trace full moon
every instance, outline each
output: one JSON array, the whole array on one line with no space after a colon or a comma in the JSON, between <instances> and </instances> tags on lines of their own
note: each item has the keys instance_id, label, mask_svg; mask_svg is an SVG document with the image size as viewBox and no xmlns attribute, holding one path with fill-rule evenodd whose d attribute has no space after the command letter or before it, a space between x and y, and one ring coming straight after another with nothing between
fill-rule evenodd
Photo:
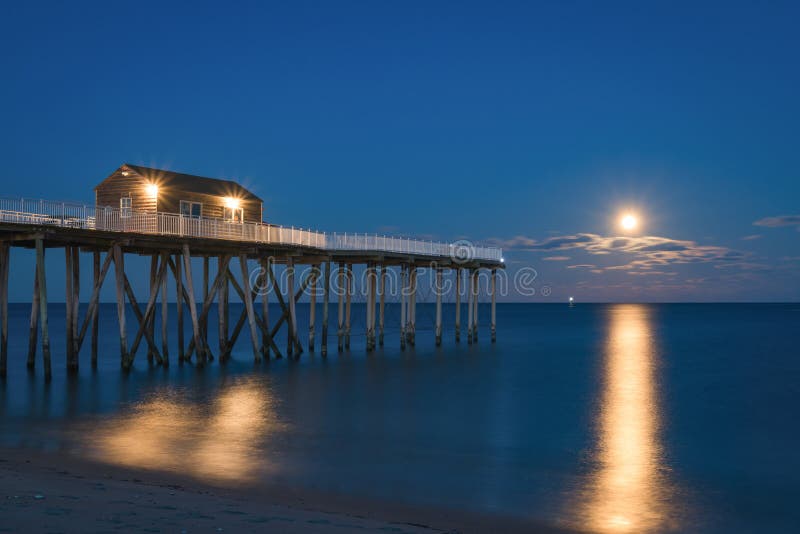
<instances>
[{"instance_id":1,"label":"full moon","mask_svg":"<svg viewBox=\"0 0 800 534\"><path fill-rule=\"evenodd\" d=\"M638 221L636 217L632 214L624 214L620 220L620 224L623 229L628 231L633 230L637 227Z\"/></svg>"}]
</instances>

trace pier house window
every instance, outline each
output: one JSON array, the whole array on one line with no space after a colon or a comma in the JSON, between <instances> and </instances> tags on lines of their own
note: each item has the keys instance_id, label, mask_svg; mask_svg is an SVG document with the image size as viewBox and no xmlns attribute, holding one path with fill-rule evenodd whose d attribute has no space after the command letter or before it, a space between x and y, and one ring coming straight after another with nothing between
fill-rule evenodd
<instances>
[{"instance_id":1,"label":"pier house window","mask_svg":"<svg viewBox=\"0 0 800 534\"><path fill-rule=\"evenodd\" d=\"M132 209L132 198L129 196L125 197L120 197L120 206L121 218L130 218Z\"/></svg>"},{"instance_id":2,"label":"pier house window","mask_svg":"<svg viewBox=\"0 0 800 534\"><path fill-rule=\"evenodd\" d=\"M182 216L198 218L202 217L202 204L198 202L180 200L180 213Z\"/></svg>"},{"instance_id":3,"label":"pier house window","mask_svg":"<svg viewBox=\"0 0 800 534\"><path fill-rule=\"evenodd\" d=\"M239 223L243 222L243 208L233 207L224 207L224 220L231 222Z\"/></svg>"}]
</instances>

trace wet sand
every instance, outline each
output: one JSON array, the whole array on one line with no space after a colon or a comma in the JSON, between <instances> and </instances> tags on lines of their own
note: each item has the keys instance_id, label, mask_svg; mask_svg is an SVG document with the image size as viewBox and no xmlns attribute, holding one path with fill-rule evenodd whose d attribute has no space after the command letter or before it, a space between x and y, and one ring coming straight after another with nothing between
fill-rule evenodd
<instances>
[{"instance_id":1,"label":"wet sand","mask_svg":"<svg viewBox=\"0 0 800 534\"><path fill-rule=\"evenodd\" d=\"M407 506L288 488L245 487L231 488L217 487L169 473L130 470L86 461L60 453L40 453L17 449L0 449L0 532L269 532L393 532L397 533L478 532L564 532L558 529L522 520L456 511Z\"/></svg>"}]
</instances>

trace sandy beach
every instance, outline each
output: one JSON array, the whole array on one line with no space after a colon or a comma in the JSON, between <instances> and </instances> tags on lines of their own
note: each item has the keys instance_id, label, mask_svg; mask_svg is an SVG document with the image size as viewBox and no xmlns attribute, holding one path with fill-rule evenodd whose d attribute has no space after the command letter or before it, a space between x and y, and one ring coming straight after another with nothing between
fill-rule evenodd
<instances>
[{"instance_id":1,"label":"sandy beach","mask_svg":"<svg viewBox=\"0 0 800 534\"><path fill-rule=\"evenodd\" d=\"M455 511L403 506L387 503L285 488L230 488L216 487L174 474L131 470L85 461L59 453L39 453L16 449L2 449L0 461L0 532L266 532L385 532L408 533L463 532L562 532L557 529L518 520Z\"/></svg>"}]
</instances>

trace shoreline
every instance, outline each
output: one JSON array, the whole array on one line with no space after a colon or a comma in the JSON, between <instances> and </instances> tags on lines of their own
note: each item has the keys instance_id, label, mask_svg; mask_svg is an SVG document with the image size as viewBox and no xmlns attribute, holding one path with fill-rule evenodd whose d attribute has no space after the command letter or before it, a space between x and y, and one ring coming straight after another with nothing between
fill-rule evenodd
<instances>
[{"instance_id":1,"label":"shoreline","mask_svg":"<svg viewBox=\"0 0 800 534\"><path fill-rule=\"evenodd\" d=\"M234 488L211 484L174 473L132 469L86 460L58 452L52 453L2 447L0 451L0 512L3 518L0 532L37 531L82 532L110 532L122 530L185 532L200 531L243 531L318 532L385 531L411 533L547 532L562 533L574 531L530 520L457 510L401 504L298 488L255 485Z\"/></svg>"}]
</instances>

